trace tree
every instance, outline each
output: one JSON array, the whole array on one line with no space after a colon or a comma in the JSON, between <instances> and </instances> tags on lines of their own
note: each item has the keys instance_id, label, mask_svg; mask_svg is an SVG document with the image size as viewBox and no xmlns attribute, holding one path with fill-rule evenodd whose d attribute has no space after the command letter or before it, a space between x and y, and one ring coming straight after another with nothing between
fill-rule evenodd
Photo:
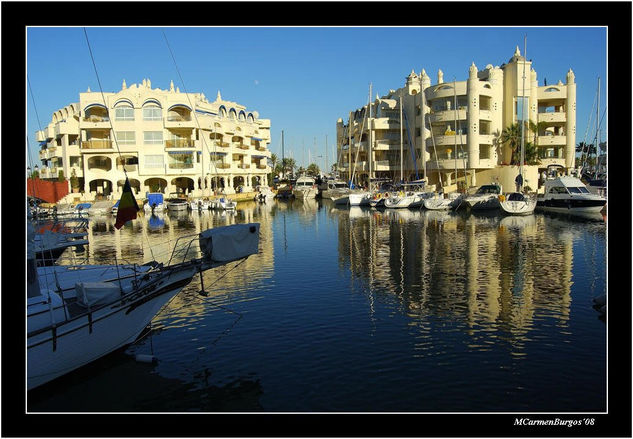
<instances>
[{"instance_id":1,"label":"tree","mask_svg":"<svg viewBox=\"0 0 633 439\"><path fill-rule=\"evenodd\" d=\"M71 188L76 189L74 188L79 188L79 180L76 174L74 167L71 172L70 182L71 186Z\"/></svg>"},{"instance_id":2,"label":"tree","mask_svg":"<svg viewBox=\"0 0 633 439\"><path fill-rule=\"evenodd\" d=\"M310 175L315 176L319 174L320 170L319 168L316 164L312 163L307 167L307 173Z\"/></svg>"},{"instance_id":3,"label":"tree","mask_svg":"<svg viewBox=\"0 0 633 439\"><path fill-rule=\"evenodd\" d=\"M67 181L65 179L63 170L59 170L58 173L58 182L63 182Z\"/></svg>"},{"instance_id":4,"label":"tree","mask_svg":"<svg viewBox=\"0 0 633 439\"><path fill-rule=\"evenodd\" d=\"M512 124L504 129L500 137L500 142L503 144L507 144L510 148L512 153L510 163L512 165L518 165L520 161L519 154L520 156L521 134L521 129L520 124Z\"/></svg>"}]
</instances>

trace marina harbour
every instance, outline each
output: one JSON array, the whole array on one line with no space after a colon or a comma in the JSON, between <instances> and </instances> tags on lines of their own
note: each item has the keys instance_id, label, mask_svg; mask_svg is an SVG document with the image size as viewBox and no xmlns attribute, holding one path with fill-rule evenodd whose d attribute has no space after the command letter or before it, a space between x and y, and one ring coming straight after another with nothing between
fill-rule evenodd
<instances>
[{"instance_id":1,"label":"marina harbour","mask_svg":"<svg viewBox=\"0 0 633 439\"><path fill-rule=\"evenodd\" d=\"M240 224L259 223L259 243L254 255L193 276L190 283L163 306L135 342L28 392L28 412L381 412L445 413L450 412L605 412L607 403L606 320L592 300L606 294L606 216L575 217L539 212L525 216L504 216L491 212L390 209L337 205L329 199L276 199L265 202L241 201L234 210L143 212L117 230L115 214L90 215L85 245L66 248L57 264L144 264L153 260L167 265L177 242L210 229Z\"/></svg>"}]
</instances>

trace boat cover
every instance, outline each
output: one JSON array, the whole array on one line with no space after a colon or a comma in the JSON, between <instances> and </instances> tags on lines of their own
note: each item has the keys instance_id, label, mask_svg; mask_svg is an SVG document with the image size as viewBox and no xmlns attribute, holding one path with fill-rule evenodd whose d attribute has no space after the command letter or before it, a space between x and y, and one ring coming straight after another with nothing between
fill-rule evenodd
<instances>
[{"instance_id":1,"label":"boat cover","mask_svg":"<svg viewBox=\"0 0 633 439\"><path fill-rule=\"evenodd\" d=\"M119 285L108 282L82 282L74 284L77 296L77 303L84 306L94 306L108 303L115 300L121 296L121 291Z\"/></svg>"},{"instance_id":2,"label":"boat cover","mask_svg":"<svg viewBox=\"0 0 633 439\"><path fill-rule=\"evenodd\" d=\"M213 261L219 262L223 262L235 260L249 256L258 252L259 234L260 223L250 223L246 224L238 224L210 229L200 233L199 242L201 250L204 256L209 258Z\"/></svg>"},{"instance_id":3,"label":"boat cover","mask_svg":"<svg viewBox=\"0 0 633 439\"><path fill-rule=\"evenodd\" d=\"M155 203L157 206L163 203L163 194L159 193L149 193L147 196L147 203L150 207L151 206Z\"/></svg>"}]
</instances>

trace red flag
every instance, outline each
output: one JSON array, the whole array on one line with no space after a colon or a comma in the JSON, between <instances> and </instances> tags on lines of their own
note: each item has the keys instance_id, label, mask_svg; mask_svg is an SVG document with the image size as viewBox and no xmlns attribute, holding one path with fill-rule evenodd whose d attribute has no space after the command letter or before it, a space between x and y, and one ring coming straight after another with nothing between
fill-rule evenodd
<instances>
[{"instance_id":1,"label":"red flag","mask_svg":"<svg viewBox=\"0 0 633 439\"><path fill-rule=\"evenodd\" d=\"M115 228L120 229L126 222L137 218L137 213L139 209L138 205L133 195L128 178L126 176L126 180L119 203L115 225Z\"/></svg>"}]
</instances>

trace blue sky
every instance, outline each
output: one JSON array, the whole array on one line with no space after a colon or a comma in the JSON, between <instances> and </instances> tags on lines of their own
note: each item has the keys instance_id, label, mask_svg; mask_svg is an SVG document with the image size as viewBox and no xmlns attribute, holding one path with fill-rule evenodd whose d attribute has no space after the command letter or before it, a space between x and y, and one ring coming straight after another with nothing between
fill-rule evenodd
<instances>
[{"instance_id":1,"label":"blue sky","mask_svg":"<svg viewBox=\"0 0 633 439\"><path fill-rule=\"evenodd\" d=\"M527 36L527 57L531 59L540 85L565 81L566 72L571 68L577 77L577 143L583 141L592 114L587 140L591 141L595 133L595 100L599 76L601 83L601 115L606 107L607 28L603 27L250 27L86 27L104 93L119 91L124 78L129 85L149 78L155 88L167 89L171 79L181 91L202 92L212 101L220 89L223 98L243 105L271 122L271 151L281 157L281 130L285 133L285 156L293 155L299 164L308 161L308 155L321 166L325 153L326 135L329 163L333 162L337 118L346 119L348 112L366 104L371 83L374 97L403 86L406 76L413 70L418 73L424 68L435 84L438 69L444 71L444 81L465 80L471 63L482 69L488 64L498 66L510 60L517 45L523 54L524 36ZM54 111L78 99L79 93L89 89L97 91L99 87L82 27L29 27L27 31L27 73L33 95L27 90L27 128L32 160L38 163L35 133L39 128L33 101L42 127L48 124ZM177 70L164 37L163 31L175 57ZM606 115L601 124L606 127Z\"/></svg>"}]
</instances>

